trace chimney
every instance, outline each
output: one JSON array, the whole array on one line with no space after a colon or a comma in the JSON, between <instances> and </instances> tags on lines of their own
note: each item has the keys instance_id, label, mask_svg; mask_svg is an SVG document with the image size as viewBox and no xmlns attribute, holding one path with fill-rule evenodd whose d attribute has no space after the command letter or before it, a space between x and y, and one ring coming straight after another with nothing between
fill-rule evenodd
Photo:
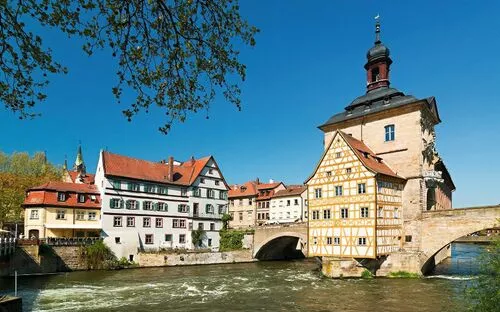
<instances>
[{"instance_id":1,"label":"chimney","mask_svg":"<svg viewBox=\"0 0 500 312\"><path fill-rule=\"evenodd\" d=\"M174 174L174 159L171 155L168 160L168 171L167 178L168 176L168 181L173 182Z\"/></svg>"},{"instance_id":2,"label":"chimney","mask_svg":"<svg viewBox=\"0 0 500 312\"><path fill-rule=\"evenodd\" d=\"M190 162L191 160L191 165L194 165L195 161L195 160L194 156L191 156Z\"/></svg>"},{"instance_id":3,"label":"chimney","mask_svg":"<svg viewBox=\"0 0 500 312\"><path fill-rule=\"evenodd\" d=\"M256 184L260 184L259 178L257 176L256 180Z\"/></svg>"},{"instance_id":4,"label":"chimney","mask_svg":"<svg viewBox=\"0 0 500 312\"><path fill-rule=\"evenodd\" d=\"M274 183L274 181L275 180L271 179L270 178L269 183Z\"/></svg>"}]
</instances>

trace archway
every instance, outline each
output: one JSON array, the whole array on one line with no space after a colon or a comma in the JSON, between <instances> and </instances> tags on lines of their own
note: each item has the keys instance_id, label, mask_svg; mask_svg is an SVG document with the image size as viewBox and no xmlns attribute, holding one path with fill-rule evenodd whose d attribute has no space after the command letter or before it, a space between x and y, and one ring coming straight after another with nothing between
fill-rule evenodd
<instances>
[{"instance_id":1,"label":"archway","mask_svg":"<svg viewBox=\"0 0 500 312\"><path fill-rule=\"evenodd\" d=\"M39 230L37 229L31 229L33 230L29 230L28 235L28 239L39 239Z\"/></svg>"},{"instance_id":2,"label":"archway","mask_svg":"<svg viewBox=\"0 0 500 312\"><path fill-rule=\"evenodd\" d=\"M265 242L259 247L256 250L254 257L259 260L284 260L299 259L306 258L301 248L304 243L301 237L294 235L282 235L277 237L271 238Z\"/></svg>"}]
</instances>

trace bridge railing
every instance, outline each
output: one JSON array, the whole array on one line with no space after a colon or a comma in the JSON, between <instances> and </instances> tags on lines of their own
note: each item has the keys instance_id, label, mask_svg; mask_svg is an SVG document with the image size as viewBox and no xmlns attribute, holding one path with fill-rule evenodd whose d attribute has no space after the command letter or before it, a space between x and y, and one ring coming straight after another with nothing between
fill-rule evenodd
<instances>
[{"instance_id":1,"label":"bridge railing","mask_svg":"<svg viewBox=\"0 0 500 312\"><path fill-rule=\"evenodd\" d=\"M0 257L9 255L15 252L16 240L15 238L0 238Z\"/></svg>"}]
</instances>

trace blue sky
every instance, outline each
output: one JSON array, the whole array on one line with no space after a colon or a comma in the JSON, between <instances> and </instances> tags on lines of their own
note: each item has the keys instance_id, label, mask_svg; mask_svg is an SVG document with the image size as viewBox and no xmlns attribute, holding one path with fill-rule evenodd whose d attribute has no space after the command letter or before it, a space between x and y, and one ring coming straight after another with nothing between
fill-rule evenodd
<instances>
[{"instance_id":1,"label":"blue sky","mask_svg":"<svg viewBox=\"0 0 500 312\"><path fill-rule=\"evenodd\" d=\"M95 171L99 149L155 161L173 155L180 160L213 154L229 183L237 183L258 177L263 181L271 178L289 183L301 183L312 171L322 152L322 132L316 127L365 92L365 53L373 45L373 16L380 13L382 24L382 41L390 47L392 56L391 85L418 98L436 96L442 122L437 128L437 150L444 159L457 187L454 197L454 207L500 203L500 193L496 186L500 168L496 157L500 152L500 60L500 1L348 1L286 1L261 1L241 1L242 14L253 24L260 28L255 48L242 48L241 60L248 66L247 79L242 86L242 112L220 99L212 104L208 120L205 112L191 115L186 122L175 124L171 133L166 136L156 131L164 116L156 111L138 116L130 123L121 115L124 105L117 104L111 93L115 81L113 60L107 51L100 52L89 58L80 49L81 43L76 39L70 40L54 31L46 31L45 43L54 50L55 56L69 68L69 74L53 78L47 90L49 99L36 108L44 116L30 121L21 121L9 111L0 108L0 150L9 153L15 151L46 151L50 161L61 164L67 154L69 162L73 161L78 143L81 139L88 170Z\"/></svg>"}]
</instances>

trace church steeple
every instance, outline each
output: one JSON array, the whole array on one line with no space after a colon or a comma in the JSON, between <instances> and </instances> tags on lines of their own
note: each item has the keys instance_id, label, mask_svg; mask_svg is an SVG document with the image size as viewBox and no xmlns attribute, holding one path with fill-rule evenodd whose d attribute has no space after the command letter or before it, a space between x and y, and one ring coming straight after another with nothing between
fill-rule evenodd
<instances>
[{"instance_id":1,"label":"church steeple","mask_svg":"<svg viewBox=\"0 0 500 312\"><path fill-rule=\"evenodd\" d=\"M380 17L378 14L375 18L375 44L367 53L367 62L364 67L367 71L367 92L381 88L386 88L390 86L389 76L390 66L392 62L391 58L389 57L390 53L389 49L380 41Z\"/></svg>"},{"instance_id":2,"label":"church steeple","mask_svg":"<svg viewBox=\"0 0 500 312\"><path fill-rule=\"evenodd\" d=\"M78 148L76 159L74 165L74 170L76 170L77 171L79 176L82 177L86 175L86 170L85 163L84 163L81 145L81 143Z\"/></svg>"}]
</instances>

